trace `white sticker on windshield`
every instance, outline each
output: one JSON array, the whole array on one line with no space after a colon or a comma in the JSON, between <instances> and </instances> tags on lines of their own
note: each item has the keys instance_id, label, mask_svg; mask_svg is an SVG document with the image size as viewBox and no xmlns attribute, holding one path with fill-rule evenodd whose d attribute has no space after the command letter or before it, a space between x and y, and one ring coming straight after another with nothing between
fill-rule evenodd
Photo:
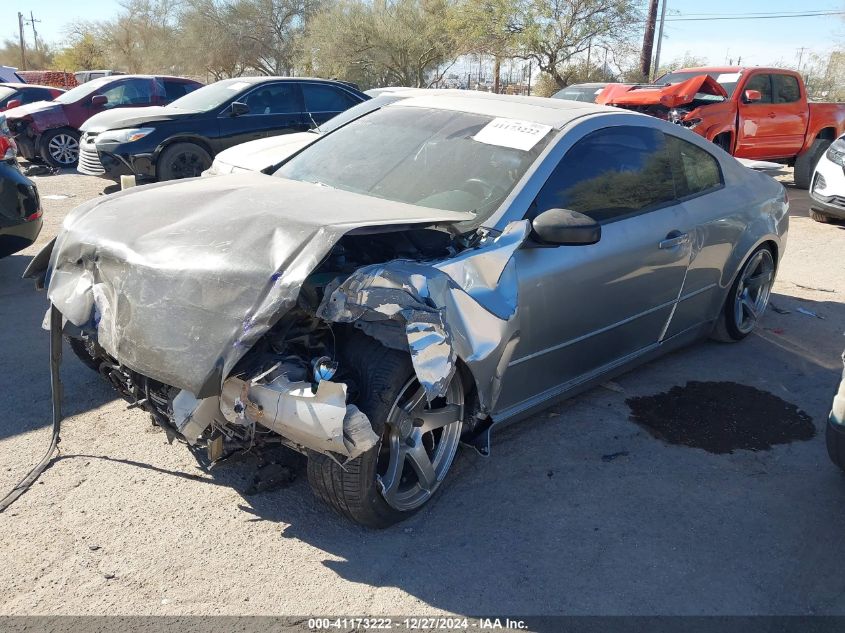
<instances>
[{"instance_id":1,"label":"white sticker on windshield","mask_svg":"<svg viewBox=\"0 0 845 633\"><path fill-rule=\"evenodd\" d=\"M719 74L715 80L719 83L734 83L738 81L741 75L740 73L727 73L723 74Z\"/></svg>"},{"instance_id":2,"label":"white sticker on windshield","mask_svg":"<svg viewBox=\"0 0 845 633\"><path fill-rule=\"evenodd\" d=\"M235 91L238 91L250 86L250 82L236 82L228 86L228 89Z\"/></svg>"},{"instance_id":3,"label":"white sticker on windshield","mask_svg":"<svg viewBox=\"0 0 845 633\"><path fill-rule=\"evenodd\" d=\"M482 143L528 151L546 135L553 127L528 121L503 118L495 118L476 134L473 139Z\"/></svg>"}]
</instances>

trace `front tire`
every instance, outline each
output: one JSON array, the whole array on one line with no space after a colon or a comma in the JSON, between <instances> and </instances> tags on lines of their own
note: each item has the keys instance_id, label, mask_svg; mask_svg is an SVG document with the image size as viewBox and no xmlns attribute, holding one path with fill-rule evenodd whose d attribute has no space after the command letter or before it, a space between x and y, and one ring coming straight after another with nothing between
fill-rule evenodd
<instances>
[{"instance_id":1,"label":"front tire","mask_svg":"<svg viewBox=\"0 0 845 633\"><path fill-rule=\"evenodd\" d=\"M751 333L767 307L775 273L775 264L771 250L764 245L754 251L743 266L736 278L729 292L722 310L711 335L713 339L724 342L735 342L743 339Z\"/></svg>"},{"instance_id":2,"label":"front tire","mask_svg":"<svg viewBox=\"0 0 845 633\"><path fill-rule=\"evenodd\" d=\"M77 165L79 154L79 133L66 127L47 131L42 135L39 146L40 157L51 166L57 168L71 168Z\"/></svg>"},{"instance_id":3,"label":"front tire","mask_svg":"<svg viewBox=\"0 0 845 633\"><path fill-rule=\"evenodd\" d=\"M317 453L309 454L307 471L309 482L315 494L340 514L359 524L373 528L386 528L413 515L431 500L448 472L457 450L463 425L464 409L464 387L457 371L444 396L429 404L413 370L408 354L389 349L370 339L356 336L349 344L346 354L351 380L358 392L355 403L368 417L375 432L382 438L376 447L341 466L330 457Z\"/></svg>"},{"instance_id":4,"label":"front tire","mask_svg":"<svg viewBox=\"0 0 845 633\"><path fill-rule=\"evenodd\" d=\"M209 153L202 147L194 143L176 143L169 146L162 152L157 161L157 173L159 182L177 179L197 177L212 165L212 159Z\"/></svg>"}]
</instances>

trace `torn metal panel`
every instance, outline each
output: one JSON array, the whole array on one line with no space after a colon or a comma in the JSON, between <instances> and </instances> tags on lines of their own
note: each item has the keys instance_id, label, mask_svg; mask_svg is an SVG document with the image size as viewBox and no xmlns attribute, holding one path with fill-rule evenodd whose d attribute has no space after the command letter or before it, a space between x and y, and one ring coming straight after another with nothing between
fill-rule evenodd
<instances>
[{"instance_id":1,"label":"torn metal panel","mask_svg":"<svg viewBox=\"0 0 845 633\"><path fill-rule=\"evenodd\" d=\"M168 385L184 389L201 399L219 393L223 378L260 337L295 303L302 283L346 232L369 227L470 222L473 214L418 207L296 181L255 174L240 174L218 179L199 179L150 185L96 199L75 209L67 218L54 246L45 279L50 299L72 324L97 333L97 341L118 363Z\"/></svg>"},{"instance_id":2,"label":"torn metal panel","mask_svg":"<svg viewBox=\"0 0 845 633\"><path fill-rule=\"evenodd\" d=\"M496 238L490 237L479 246L445 262L430 264L401 260L361 268L341 283L328 288L318 311L320 317L330 321L362 324L368 334L395 346L397 321L403 326L414 369L429 401L443 395L456 369L456 360L461 357L475 377L482 411L491 411L500 391L502 376L518 340L517 279L512 256L530 233L530 223L524 220L512 223Z\"/></svg>"},{"instance_id":3,"label":"torn metal panel","mask_svg":"<svg viewBox=\"0 0 845 633\"><path fill-rule=\"evenodd\" d=\"M596 103L604 105L615 105L620 106L660 104L667 108L672 108L691 103L695 100L697 94L706 94L720 97L727 99L727 92L716 80L706 74L702 74L679 83L666 86L658 85L639 85L609 84L596 99Z\"/></svg>"},{"instance_id":4,"label":"torn metal panel","mask_svg":"<svg viewBox=\"0 0 845 633\"><path fill-rule=\"evenodd\" d=\"M225 381L219 402L220 410L229 422L242 425L259 424L298 444L322 453L330 452L353 458L375 446L379 440L366 415L353 405L346 405L346 384L322 379L313 391L312 383L289 379L288 373L282 372L265 382L263 378L248 380L233 377Z\"/></svg>"}]
</instances>

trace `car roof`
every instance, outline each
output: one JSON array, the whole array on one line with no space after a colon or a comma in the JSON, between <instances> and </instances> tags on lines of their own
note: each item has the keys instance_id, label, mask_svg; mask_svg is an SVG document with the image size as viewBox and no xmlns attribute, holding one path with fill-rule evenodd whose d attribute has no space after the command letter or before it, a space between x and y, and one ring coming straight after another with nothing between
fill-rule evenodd
<instances>
[{"instance_id":1,"label":"car roof","mask_svg":"<svg viewBox=\"0 0 845 633\"><path fill-rule=\"evenodd\" d=\"M44 89L59 90L64 91L64 89L51 86L42 85L36 84L25 83L7 82L0 82L0 86L13 88L17 89L34 88Z\"/></svg>"},{"instance_id":2,"label":"car roof","mask_svg":"<svg viewBox=\"0 0 845 633\"><path fill-rule=\"evenodd\" d=\"M575 119L592 114L604 114L619 113L619 109L586 102L571 101L541 97L515 96L463 90L427 90L422 94L409 96L385 107L418 107L458 111L490 116L524 120L551 126L559 129Z\"/></svg>"}]
</instances>

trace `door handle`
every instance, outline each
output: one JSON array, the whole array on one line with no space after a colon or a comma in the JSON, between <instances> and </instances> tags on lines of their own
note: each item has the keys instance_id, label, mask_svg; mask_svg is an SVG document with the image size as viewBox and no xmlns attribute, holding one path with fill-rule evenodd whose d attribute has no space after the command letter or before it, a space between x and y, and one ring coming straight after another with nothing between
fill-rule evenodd
<instances>
[{"instance_id":1,"label":"door handle","mask_svg":"<svg viewBox=\"0 0 845 633\"><path fill-rule=\"evenodd\" d=\"M690 238L689 233L682 233L678 231L671 231L666 237L666 238L659 242L659 248L664 250L673 248L689 242Z\"/></svg>"},{"instance_id":2,"label":"door handle","mask_svg":"<svg viewBox=\"0 0 845 633\"><path fill-rule=\"evenodd\" d=\"M768 115L769 118L776 118L776 113L772 112L771 111Z\"/></svg>"}]
</instances>

